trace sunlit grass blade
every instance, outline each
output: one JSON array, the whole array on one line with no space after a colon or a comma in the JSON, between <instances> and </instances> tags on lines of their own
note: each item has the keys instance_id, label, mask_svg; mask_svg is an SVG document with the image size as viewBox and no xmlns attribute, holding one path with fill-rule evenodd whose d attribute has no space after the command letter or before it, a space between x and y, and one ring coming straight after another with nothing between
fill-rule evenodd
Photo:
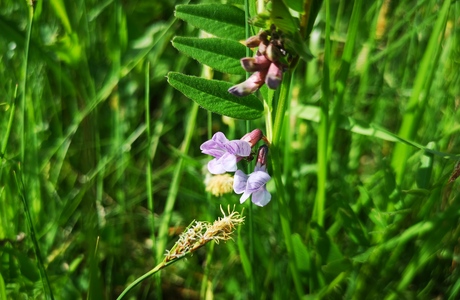
<instances>
[{"instance_id":1,"label":"sunlit grass blade","mask_svg":"<svg viewBox=\"0 0 460 300\"><path fill-rule=\"evenodd\" d=\"M429 98L430 88L433 82L433 77L442 49L442 40L451 4L451 0L446 0L440 9L426 49L421 62L415 79L412 93L408 103L407 103L401 126L399 132L400 137L412 140L415 136L423 115ZM396 173L397 182L401 183L404 175L408 157L411 149L405 145L397 144L392 157L392 165Z\"/></svg>"},{"instance_id":2,"label":"sunlit grass blade","mask_svg":"<svg viewBox=\"0 0 460 300\"><path fill-rule=\"evenodd\" d=\"M460 159L460 154L442 152L435 150L430 147L421 145L413 141L399 136L376 124L372 123L368 124L364 122L356 120L354 118L342 116L338 116L338 127L361 135L373 137L387 141L401 143L416 148L443 158L456 159ZM293 109L293 114L297 115L300 118L316 122L320 122L320 108L316 106L304 105L296 105Z\"/></svg>"},{"instance_id":3,"label":"sunlit grass blade","mask_svg":"<svg viewBox=\"0 0 460 300\"><path fill-rule=\"evenodd\" d=\"M14 115L16 111L16 105L15 105L18 87L16 84L16 88L15 90L13 99L12 99L10 107L9 106L10 113L6 130L4 135L3 138L1 146L0 155L1 157L5 157L6 153L6 149L8 144L8 140L10 135L13 123L14 117Z\"/></svg>"},{"instance_id":4,"label":"sunlit grass blade","mask_svg":"<svg viewBox=\"0 0 460 300\"><path fill-rule=\"evenodd\" d=\"M166 245L167 241L169 224L178 192L180 187L180 182L182 175L182 171L184 164L184 158L180 157L174 172L166 201L165 207L158 232L158 236L156 248L156 258L157 262L161 261L166 249ZM192 107L189 111L187 125L187 130L181 148L181 152L187 154L190 148L190 144L193 136L199 107L196 103L193 103Z\"/></svg>"}]
</instances>

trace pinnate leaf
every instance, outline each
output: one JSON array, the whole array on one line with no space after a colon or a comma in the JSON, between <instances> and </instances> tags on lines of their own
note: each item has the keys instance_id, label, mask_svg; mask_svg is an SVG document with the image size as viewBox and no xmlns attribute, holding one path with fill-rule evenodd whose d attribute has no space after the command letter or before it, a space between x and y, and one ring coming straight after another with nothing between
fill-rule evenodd
<instances>
[{"instance_id":1,"label":"pinnate leaf","mask_svg":"<svg viewBox=\"0 0 460 300\"><path fill-rule=\"evenodd\" d=\"M221 72L232 74L244 75L246 73L240 64L240 59L246 55L246 47L238 42L230 40L217 38L199 38L179 37L175 37L172 42L173 46L180 51L199 61L201 63Z\"/></svg>"},{"instance_id":2,"label":"pinnate leaf","mask_svg":"<svg viewBox=\"0 0 460 300\"><path fill-rule=\"evenodd\" d=\"M260 100L252 94L241 98L232 95L228 91L232 84L223 81L211 80L182 74L171 71L168 75L168 82L175 88L204 108L212 112L238 119L251 120L261 117L263 112L263 106Z\"/></svg>"},{"instance_id":3,"label":"pinnate leaf","mask_svg":"<svg viewBox=\"0 0 460 300\"><path fill-rule=\"evenodd\" d=\"M313 56L307 45L301 35L299 29L299 23L298 19L293 17L290 12L289 9L283 1L284 0L272 0L272 9L270 15L271 20L276 27L285 33L285 46L288 51L292 52L292 51L299 55L303 59L306 61L312 60Z\"/></svg>"},{"instance_id":4,"label":"pinnate leaf","mask_svg":"<svg viewBox=\"0 0 460 300\"><path fill-rule=\"evenodd\" d=\"M236 40L245 40L245 15L243 11L231 5L221 4L198 4L196 5L180 5L176 6L175 16L189 23L194 26L218 37Z\"/></svg>"},{"instance_id":5,"label":"pinnate leaf","mask_svg":"<svg viewBox=\"0 0 460 300\"><path fill-rule=\"evenodd\" d=\"M293 33L297 31L299 26L290 13L289 10L282 0L272 0L272 9L270 13L271 20L275 24L277 28L281 30L285 33Z\"/></svg>"}]
</instances>

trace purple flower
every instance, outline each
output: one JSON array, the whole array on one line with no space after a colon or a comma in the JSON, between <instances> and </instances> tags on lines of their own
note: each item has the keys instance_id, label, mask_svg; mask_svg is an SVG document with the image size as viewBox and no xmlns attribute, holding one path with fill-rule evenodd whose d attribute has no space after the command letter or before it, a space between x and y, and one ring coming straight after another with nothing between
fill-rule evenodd
<instances>
[{"instance_id":1,"label":"purple flower","mask_svg":"<svg viewBox=\"0 0 460 300\"><path fill-rule=\"evenodd\" d=\"M218 132L213 135L211 140L207 141L200 146L202 153L216 157L208 163L208 169L211 174L222 174L226 172L233 172L237 170L237 162L243 157L248 157L251 153L251 146L249 142L242 140L235 140L229 141L222 132Z\"/></svg>"},{"instance_id":2,"label":"purple flower","mask_svg":"<svg viewBox=\"0 0 460 300\"><path fill-rule=\"evenodd\" d=\"M240 170L235 171L233 188L236 194L243 194L240 199L240 203L245 202L252 194L252 202L259 206L265 206L271 199L271 195L266 189L266 183L271 179L270 175L266 172L266 156L269 148L265 145L259 148L257 162L253 173L247 175Z\"/></svg>"}]
</instances>

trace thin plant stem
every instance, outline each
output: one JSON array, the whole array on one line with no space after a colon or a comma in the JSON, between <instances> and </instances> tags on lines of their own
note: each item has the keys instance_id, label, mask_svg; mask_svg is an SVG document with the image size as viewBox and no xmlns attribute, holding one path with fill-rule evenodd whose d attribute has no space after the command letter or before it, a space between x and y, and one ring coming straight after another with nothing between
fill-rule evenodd
<instances>
[{"instance_id":1,"label":"thin plant stem","mask_svg":"<svg viewBox=\"0 0 460 300\"><path fill-rule=\"evenodd\" d=\"M152 142L150 120L150 66L150 62L147 62L145 66L145 112L146 132L147 138L146 157L147 161L146 170L146 178L147 200L147 206L150 213L149 219L150 223L151 231L151 238L154 245L155 243L155 231L154 208L154 204L152 184L152 162L150 156L150 149ZM153 255L155 255L155 247L152 247Z\"/></svg>"},{"instance_id":2,"label":"thin plant stem","mask_svg":"<svg viewBox=\"0 0 460 300\"><path fill-rule=\"evenodd\" d=\"M322 91L321 111L320 112L320 123L318 135L317 156L318 163L317 172L317 191L313 211L313 215L312 219L322 227L324 224L324 213L326 198L326 190L327 176L328 160L327 156L329 135L329 110L330 88L330 71L331 51L330 30L331 26L330 9L330 1L326 0L325 3L326 18L325 33L325 43L323 72Z\"/></svg>"},{"instance_id":3,"label":"thin plant stem","mask_svg":"<svg viewBox=\"0 0 460 300\"><path fill-rule=\"evenodd\" d=\"M40 271L40 275L45 293L47 299L54 299L53 293L51 287L47 273L45 267L37 237L37 233L35 227L33 223L31 214L29 206L29 202L27 198L27 192L23 177L22 176L22 170L20 170L20 174L17 175L15 171L14 174L20 197L23 204L24 213L26 217L27 223L30 231L30 235L37 260L38 267Z\"/></svg>"},{"instance_id":4,"label":"thin plant stem","mask_svg":"<svg viewBox=\"0 0 460 300\"><path fill-rule=\"evenodd\" d=\"M254 257L254 233L253 210L253 204L251 200L249 203L249 210L248 214L249 224L249 257L251 265L254 266L255 262ZM246 18L245 27L245 36L247 40L251 35L250 30L250 26L248 22L250 15L250 8L249 1L245 0L244 2L245 20ZM250 273L249 279L250 289L252 296L260 294L256 290L258 286L256 283L257 280L255 271ZM248 120L245 122L246 132L251 132L251 122ZM249 57L251 54L249 47L246 47L246 57ZM247 164L247 174L251 173L251 164ZM246 80L249 76L249 73L246 71ZM255 270L251 267L251 271Z\"/></svg>"},{"instance_id":5,"label":"thin plant stem","mask_svg":"<svg viewBox=\"0 0 460 300\"><path fill-rule=\"evenodd\" d=\"M26 138L26 133L25 128L26 124L25 119L26 121L26 91L27 83L28 63L31 34L33 22L34 9L31 1L26 0L28 8L28 20L26 36L25 43L25 48L23 70L23 78L21 82L21 93L22 115L23 121L21 131L22 129L21 136L22 136L21 141L21 152L20 160L24 163L25 156Z\"/></svg>"},{"instance_id":6,"label":"thin plant stem","mask_svg":"<svg viewBox=\"0 0 460 300\"><path fill-rule=\"evenodd\" d=\"M429 98L428 96L432 81L431 79L437 68L436 67L443 45L442 41L444 34L451 4L451 0L446 0L443 4L437 16L438 16L429 40L428 45L424 54L418 70L416 76L410 99L407 105L403 121L398 134L401 138L408 139L413 139L416 133L423 116L424 110ZM395 148L391 162L396 174L396 180L399 185L405 175L405 169L408 157L412 149L404 144L398 143Z\"/></svg>"},{"instance_id":7,"label":"thin plant stem","mask_svg":"<svg viewBox=\"0 0 460 300\"><path fill-rule=\"evenodd\" d=\"M117 300L120 300L124 298L126 294L130 291L141 282L146 279L153 275L160 270L164 268L170 264L174 262L174 261L169 263L169 264L164 261L163 261L154 268L138 278L127 287L117 298Z\"/></svg>"},{"instance_id":8,"label":"thin plant stem","mask_svg":"<svg viewBox=\"0 0 460 300\"><path fill-rule=\"evenodd\" d=\"M161 256L162 256L166 248L167 239L169 224L172 214L173 209L179 189L179 185L182 175L182 171L184 163L184 157L181 156L178 162L174 172L167 198L162 222L161 222L158 234L157 251L157 261L161 260ZM181 149L181 152L185 154L188 153L194 132L199 106L197 103L193 102L192 107L189 114L189 119L186 126L187 130L185 136Z\"/></svg>"},{"instance_id":9,"label":"thin plant stem","mask_svg":"<svg viewBox=\"0 0 460 300\"><path fill-rule=\"evenodd\" d=\"M332 109L330 120L328 138L331 146L335 138L339 116L342 111L345 92L352 59L360 23L361 20L362 0L358 0L354 2L348 33L348 37L341 60L341 64L335 84L336 93ZM327 92L330 94L331 87L330 76L331 75L330 71L332 67L331 63L332 61L330 39L330 31L331 24L330 15L326 11L326 34L329 38L326 38L326 43L329 43L329 48L328 53L325 45L325 70L327 65L327 70L328 76L326 79L326 73L323 78L323 93L326 92L325 79L329 81L327 84ZM330 158L333 147L326 148L328 153L328 158ZM329 98L325 98L325 101L330 101L330 95ZM326 7L331 4L326 1ZM326 54L329 57L326 59Z\"/></svg>"},{"instance_id":10,"label":"thin plant stem","mask_svg":"<svg viewBox=\"0 0 460 300\"><path fill-rule=\"evenodd\" d=\"M0 153L0 157L3 158L6 156L6 149L8 144L8 140L10 135L14 118L14 115L16 107L15 102L16 104L16 100L18 89L18 85L16 85L15 89L14 94L10 108L10 113L5 134L4 134L1 148ZM1 172L0 174L0 180L1 178Z\"/></svg>"},{"instance_id":11,"label":"thin plant stem","mask_svg":"<svg viewBox=\"0 0 460 300\"><path fill-rule=\"evenodd\" d=\"M281 177L282 172L281 167L281 162L279 153L280 149L280 142L285 112L289 102L289 98L291 83L291 79L293 70L290 70L285 73L282 83L276 110L275 122L273 126L273 135L270 148L273 173L277 192L277 199L279 203L281 224L289 259L289 266L293 279L297 295L299 299L303 297L303 288L294 258L292 237L290 225L289 208L286 199L286 195L283 183Z\"/></svg>"}]
</instances>

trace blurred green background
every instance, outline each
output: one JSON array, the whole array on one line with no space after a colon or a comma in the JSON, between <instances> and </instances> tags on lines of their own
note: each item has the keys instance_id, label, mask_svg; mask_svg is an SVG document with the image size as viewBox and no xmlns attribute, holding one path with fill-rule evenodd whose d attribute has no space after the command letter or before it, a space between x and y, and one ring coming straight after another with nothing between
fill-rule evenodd
<instances>
[{"instance_id":1,"label":"blurred green background","mask_svg":"<svg viewBox=\"0 0 460 300\"><path fill-rule=\"evenodd\" d=\"M205 247L140 284L128 296L135 299L298 299L289 265L296 267L306 299L456 299L460 298L459 261L460 242L458 183L448 181L458 159L460 82L460 2L426 0L342 1L331 0L331 55L324 55L325 3L313 2L322 6L308 43L315 57L310 63L300 62L294 74L291 104L282 140L283 178L288 197L288 210L294 248L288 255L280 223L277 195L273 181L267 186L274 198L265 208L254 207L233 241ZM229 194L217 199L205 192L205 166L209 158L201 154L199 147L215 131L223 131L231 139L243 136L246 122L209 115L167 84L166 75L170 70L200 76L204 67L176 51L169 42L175 36L199 36L199 31L174 17L174 1L79 1L55 0L34 2L33 10L27 1L0 1L0 137L1 145L0 192L0 299L115 299L128 284L155 266L192 220L212 221L221 216L219 205L242 209L237 195ZM324 75L331 79L331 109L337 112L338 130L329 140L325 224L310 222L317 194L317 121L303 110L321 105ZM403 139L396 143L393 135L364 135L344 119L366 128L383 128ZM264 119L253 121L249 127L264 129ZM424 146L411 147L400 141L412 141ZM244 261L249 259L252 269L243 268ZM228 79L225 75L215 72L214 77ZM231 1L241 9L243 2ZM327 64L330 74L322 72ZM250 225L254 234L250 243ZM234 83L242 79L230 77Z\"/></svg>"}]
</instances>

